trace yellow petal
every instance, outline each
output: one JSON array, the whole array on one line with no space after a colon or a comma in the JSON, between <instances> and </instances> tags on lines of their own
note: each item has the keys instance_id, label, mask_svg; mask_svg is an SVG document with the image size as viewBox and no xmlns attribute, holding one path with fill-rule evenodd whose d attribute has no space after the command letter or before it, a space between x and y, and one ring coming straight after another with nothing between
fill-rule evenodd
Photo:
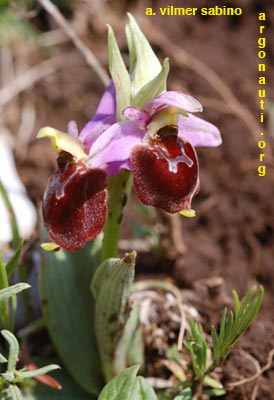
<instances>
[{"instance_id":1,"label":"yellow petal","mask_svg":"<svg viewBox=\"0 0 274 400\"><path fill-rule=\"evenodd\" d=\"M75 158L80 159L87 156L83 148L82 144L80 140L74 137L50 127L44 127L38 132L37 138L43 138L47 137L51 140L53 148L58 151L62 150L67 152L74 156Z\"/></svg>"},{"instance_id":2,"label":"yellow petal","mask_svg":"<svg viewBox=\"0 0 274 400\"><path fill-rule=\"evenodd\" d=\"M192 218L196 216L196 214L195 210L191 209L187 209L189 210L183 210L178 213L183 216L188 218Z\"/></svg>"},{"instance_id":3,"label":"yellow petal","mask_svg":"<svg viewBox=\"0 0 274 400\"><path fill-rule=\"evenodd\" d=\"M43 250L51 252L52 251L56 251L60 249L60 246L53 242L45 242L47 243L43 243L42 242L41 247Z\"/></svg>"}]
</instances>

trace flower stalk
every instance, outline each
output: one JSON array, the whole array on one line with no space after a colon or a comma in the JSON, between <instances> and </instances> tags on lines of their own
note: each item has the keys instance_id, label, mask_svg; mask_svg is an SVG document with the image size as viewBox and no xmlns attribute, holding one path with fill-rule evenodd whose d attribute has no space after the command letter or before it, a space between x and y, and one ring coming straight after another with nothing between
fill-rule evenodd
<instances>
[{"instance_id":1,"label":"flower stalk","mask_svg":"<svg viewBox=\"0 0 274 400\"><path fill-rule=\"evenodd\" d=\"M131 194L132 186L132 182L131 175L128 171L124 170L117 176L109 178L108 183L109 193L108 214L104 230L104 237L102 246L101 259L102 262L108 258L115 257L117 256L118 244L121 229L127 204Z\"/></svg>"}]
</instances>

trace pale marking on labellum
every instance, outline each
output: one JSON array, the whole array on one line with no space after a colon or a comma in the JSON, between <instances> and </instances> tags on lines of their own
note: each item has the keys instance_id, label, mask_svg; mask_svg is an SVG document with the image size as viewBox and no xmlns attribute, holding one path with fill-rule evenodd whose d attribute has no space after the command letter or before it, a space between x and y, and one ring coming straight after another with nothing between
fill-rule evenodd
<instances>
[{"instance_id":1,"label":"pale marking on labellum","mask_svg":"<svg viewBox=\"0 0 274 400\"><path fill-rule=\"evenodd\" d=\"M182 144L177 142L179 146L181 151L181 155L177 156L173 159L170 158L166 153L159 145L155 144L155 146L162 157L158 157L165 159L168 163L168 167L169 171L173 173L177 173L178 171L178 164L180 163L184 163L190 168L192 167L193 163L193 162L186 154L184 148Z\"/></svg>"}]
</instances>

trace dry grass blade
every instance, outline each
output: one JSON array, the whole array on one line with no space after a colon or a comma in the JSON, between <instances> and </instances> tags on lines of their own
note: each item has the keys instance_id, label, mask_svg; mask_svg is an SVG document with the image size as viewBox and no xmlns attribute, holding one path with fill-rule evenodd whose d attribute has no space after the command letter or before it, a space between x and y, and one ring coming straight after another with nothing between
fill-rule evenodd
<instances>
[{"instance_id":1,"label":"dry grass blade","mask_svg":"<svg viewBox=\"0 0 274 400\"><path fill-rule=\"evenodd\" d=\"M107 73L98 60L94 55L90 49L85 45L72 28L55 5L49 0L37 0L46 10L59 25L64 31L71 40L75 46L81 53L84 57L87 63L95 72L101 80L106 87L109 84L110 80Z\"/></svg>"},{"instance_id":2,"label":"dry grass blade","mask_svg":"<svg viewBox=\"0 0 274 400\"><path fill-rule=\"evenodd\" d=\"M181 351L183 346L184 334L186 326L186 319L184 309L182 303L183 302L181 293L179 289L175 286L169 282L154 280L148 280L144 281L140 281L135 283L134 286L134 291L141 291L145 290L158 288L169 292L173 294L176 300L176 304L178 308L180 315L181 322L180 323L180 329L178 339L178 350Z\"/></svg>"},{"instance_id":3,"label":"dry grass blade","mask_svg":"<svg viewBox=\"0 0 274 400\"><path fill-rule=\"evenodd\" d=\"M44 61L37 65L27 70L16 77L8 84L0 90L0 109L4 107L11 100L22 92L30 88L36 83L42 79L55 72L59 68L66 65L68 62L72 62L75 57L70 54L55 57L48 60Z\"/></svg>"}]
</instances>

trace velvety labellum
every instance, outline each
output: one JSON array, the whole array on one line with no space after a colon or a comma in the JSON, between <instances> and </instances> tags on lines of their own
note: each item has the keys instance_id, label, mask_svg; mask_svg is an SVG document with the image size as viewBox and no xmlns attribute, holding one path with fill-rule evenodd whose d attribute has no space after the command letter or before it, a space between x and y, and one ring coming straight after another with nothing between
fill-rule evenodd
<instances>
[{"instance_id":1,"label":"velvety labellum","mask_svg":"<svg viewBox=\"0 0 274 400\"><path fill-rule=\"evenodd\" d=\"M106 173L100 169L92 169L87 167L82 160L77 161L67 153L61 152L58 158L58 169L50 179L44 196L43 205L43 213L45 223L50 239L65 249L70 250L76 250L82 247L100 233L104 226L107 213L107 208Z\"/></svg>"},{"instance_id":2,"label":"velvety labellum","mask_svg":"<svg viewBox=\"0 0 274 400\"><path fill-rule=\"evenodd\" d=\"M196 153L191 144L180 139L169 130L169 134L163 135L158 139L151 140L151 144L142 144L134 147L131 157L131 167L133 175L133 184L138 197L144 204L161 208L170 213L174 213L191 208L191 200L197 190L198 184L198 163Z\"/></svg>"}]
</instances>

